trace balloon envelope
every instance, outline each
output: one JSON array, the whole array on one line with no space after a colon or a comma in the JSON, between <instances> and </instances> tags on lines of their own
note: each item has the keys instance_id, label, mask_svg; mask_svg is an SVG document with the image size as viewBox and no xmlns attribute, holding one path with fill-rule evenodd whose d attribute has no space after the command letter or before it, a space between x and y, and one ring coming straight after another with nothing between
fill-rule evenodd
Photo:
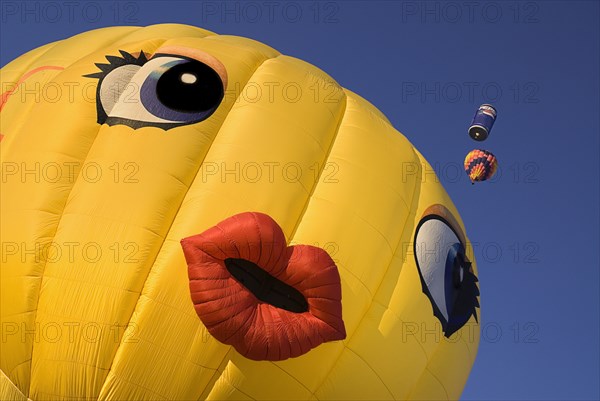
<instances>
[{"instance_id":1,"label":"balloon envelope","mask_svg":"<svg viewBox=\"0 0 600 401\"><path fill-rule=\"evenodd\" d=\"M498 164L495 156L490 152L486 150L475 149L468 153L464 161L464 166L466 174L467 174L472 182L483 181L487 180L493 177L496 172Z\"/></svg>"},{"instance_id":2,"label":"balloon envelope","mask_svg":"<svg viewBox=\"0 0 600 401\"><path fill-rule=\"evenodd\" d=\"M1 75L3 92L0 124L3 173L0 226L4 250L0 275L2 342L0 356L0 399L30 400L365 399L458 399L476 355L479 341L477 267L459 214L425 159L379 110L316 67L250 39L221 35L191 26L166 24L143 27L112 27L91 31L35 49L2 68Z\"/></svg>"}]
</instances>

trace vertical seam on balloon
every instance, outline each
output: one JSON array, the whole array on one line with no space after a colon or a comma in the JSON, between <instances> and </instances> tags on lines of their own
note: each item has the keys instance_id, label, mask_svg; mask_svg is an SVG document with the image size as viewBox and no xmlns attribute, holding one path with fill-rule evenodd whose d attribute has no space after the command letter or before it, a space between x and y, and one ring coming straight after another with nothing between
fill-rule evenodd
<instances>
[{"instance_id":1,"label":"vertical seam on balloon","mask_svg":"<svg viewBox=\"0 0 600 401\"><path fill-rule=\"evenodd\" d=\"M325 169L333 148L338 135L347 110L347 94L343 91L344 95L343 100L344 104L338 121L334 131L333 136L329 145L327 152L324 156L322 166L320 166L319 172L315 179L310 192L307 197L304 205L302 210L297 219L294 227L291 232L289 236L289 240L292 241L299 226L306 212L320 180L323 173Z\"/></svg>"},{"instance_id":2,"label":"vertical seam on balloon","mask_svg":"<svg viewBox=\"0 0 600 401\"><path fill-rule=\"evenodd\" d=\"M440 349L442 345L444 340L441 340L438 344L434 349L431 354L431 358L428 358L426 365L422 371L421 375L422 377L423 372L427 371L436 381L440 383L446 395L446 400L450 400L448 392L444 384L429 368L430 363ZM472 361L471 351L470 350L467 342L462 337L458 340L463 342L469 356L469 360ZM409 393L409 397L413 393L416 386L416 383ZM417 343L421 344L418 340Z\"/></svg>"},{"instance_id":3,"label":"vertical seam on balloon","mask_svg":"<svg viewBox=\"0 0 600 401\"><path fill-rule=\"evenodd\" d=\"M58 45L65 41L63 40L58 40L52 44L49 48L29 62L19 75L20 79L27 74L32 65L37 62L46 55ZM25 363L32 360L33 351L34 345L32 340L31 352L29 354L29 358L21 362L17 365L8 373L7 377L12 374L16 368ZM26 391L24 393L27 398L30 392L31 382L31 376L32 364L29 370L29 374L27 378L28 382L29 382ZM35 309L27 312L33 312L34 320L34 324L37 317L37 311L39 304L39 297L40 295L38 290L37 296L37 300ZM41 291L41 282L43 279L43 270L41 276L34 276L40 279L40 283L39 288ZM33 107L34 103L32 106L29 107L24 111L29 112ZM65 67L52 78L54 78L60 74L66 67ZM6 142L3 146L4 151L7 152ZM73 64L79 60L75 60L72 64ZM0 121L1 119L1 112L0 114ZM45 271L45 265L44 268Z\"/></svg>"},{"instance_id":4,"label":"vertical seam on balloon","mask_svg":"<svg viewBox=\"0 0 600 401\"><path fill-rule=\"evenodd\" d=\"M475 355L473 355L472 351L469 344L473 344L475 343L475 338L473 338L474 341L471 343L467 342L461 335L460 340L461 341L463 341L467 350L469 356L469 360L472 361L473 364L474 362ZM470 321L472 317L471 315L471 318L468 320ZM465 327L468 323L468 322L465 325Z\"/></svg>"},{"instance_id":5,"label":"vertical seam on balloon","mask_svg":"<svg viewBox=\"0 0 600 401\"><path fill-rule=\"evenodd\" d=\"M439 349L441 345L443 342L443 340L438 342L436 346L432 348L431 354L431 358L428 353L425 352L426 358L427 358L427 362L420 375L419 374L419 379L423 374L426 370L430 373L431 373L428 368L430 361ZM417 379L417 382L413 384L407 395L407 398L410 398L419 382ZM420 341L417 340L417 342L421 347L424 351L424 348ZM444 386L444 392L446 393L446 397L448 400L448 395L446 390ZM441 383L438 378L434 376L437 381ZM419 157L418 155L419 159L421 159L420 155ZM443 383L442 386L443 388Z\"/></svg>"},{"instance_id":6,"label":"vertical seam on balloon","mask_svg":"<svg viewBox=\"0 0 600 401\"><path fill-rule=\"evenodd\" d=\"M357 331L372 306L374 300L372 298L369 305L359 320L354 331L348 334L347 338L343 342L343 348L342 350L321 382L314 390L313 394L317 399L316 393L327 380L329 376L338 363L343 354L343 350L347 348L349 349L346 345ZM415 180L415 184L413 190L413 194L410 205L408 209L408 214L404 223L402 233L404 231L411 215L411 211L416 202L416 191L422 179L422 168L419 168L418 175ZM396 245L395 250L392 254L389 262L380 282L374 292L374 296L378 293L382 283L390 267L402 241L402 235L401 235ZM417 161L421 161L419 157L412 147L413 155Z\"/></svg>"},{"instance_id":7,"label":"vertical seam on balloon","mask_svg":"<svg viewBox=\"0 0 600 401\"><path fill-rule=\"evenodd\" d=\"M21 395L22 395L24 399L27 399L27 397L17 386L6 374L5 372L0 369L0 383L7 383L5 384L7 387L10 386ZM5 394L0 394L0 396L4 395ZM2 387L1 385L0 388Z\"/></svg>"},{"instance_id":8,"label":"vertical seam on balloon","mask_svg":"<svg viewBox=\"0 0 600 401\"><path fill-rule=\"evenodd\" d=\"M344 102L343 109L340 116L334 131L334 133L328 148L327 153L324 157L322 165L309 194L304 205L303 209L297 219L294 227L289 236L289 241L292 241L297 230L304 215L308 209L308 207L320 180L322 174L325 169L328 160L330 156L339 132L347 110L347 95L345 91L343 99ZM291 375L280 366L276 365L285 372L303 387L307 389L312 395L316 397L313 392L296 378Z\"/></svg>"},{"instance_id":9,"label":"vertical seam on balloon","mask_svg":"<svg viewBox=\"0 0 600 401\"><path fill-rule=\"evenodd\" d=\"M204 157L198 165L198 168L187 189L176 211L169 227L149 270L144 280L144 284L140 293L140 297L144 292L148 279L154 269L156 260L160 254L164 246L165 241L169 236L172 227L182 206L185 202L185 200L190 189L193 185L211 148L219 134L223 126L229 117L229 113L236 103L244 91L242 90L233 102L231 108L224 118L222 123L207 149ZM245 88L248 83L265 62L272 60L280 56L279 54L275 57L271 58L265 58L250 75L244 87ZM108 375L112 370L113 366L119 352L123 344L122 337L112 358ZM135 306L128 320L128 326L131 322L131 320L137 309L139 302ZM98 399L102 393L106 384L106 380L102 386L98 395ZM206 390L202 389L201 394Z\"/></svg>"},{"instance_id":10,"label":"vertical seam on balloon","mask_svg":"<svg viewBox=\"0 0 600 401\"><path fill-rule=\"evenodd\" d=\"M205 387L202 392L201 392L197 401L205 400L209 396L213 389L215 384L219 379L224 372L227 366L226 359L230 359L230 355L234 352L234 348L230 347L228 351L226 352L224 357L219 364L214 373L208 381ZM205 397L202 397L207 390L208 392ZM207 389L210 385L210 390Z\"/></svg>"},{"instance_id":11,"label":"vertical seam on balloon","mask_svg":"<svg viewBox=\"0 0 600 401\"><path fill-rule=\"evenodd\" d=\"M407 322L399 315L393 310L389 308L389 305L386 305L379 301L375 300L372 300L373 304L379 305L384 308L386 312L388 311L399 321L403 324L410 323L408 322ZM426 360L428 355L425 348L421 343L420 341L416 340L416 342L422 350L425 356Z\"/></svg>"},{"instance_id":12,"label":"vertical seam on balloon","mask_svg":"<svg viewBox=\"0 0 600 401\"><path fill-rule=\"evenodd\" d=\"M62 209L51 240L53 241L57 233L70 197L71 193L77 182L77 178L73 183L66 197L64 205ZM37 312L39 308L39 303L41 296L41 290L44 279L44 276L48 261L46 260L40 276L39 290L37 296L36 308L34 312L34 325L37 320ZM33 357L35 349L34 341L32 344L30 358L32 362L29 371L29 384L27 397L30 395L33 381L31 380L33 367ZM100 124L92 141L85 155L82 159L85 164L85 162L103 126L104 125ZM93 53L98 51L101 49L96 49L77 59L70 64L69 67L74 64ZM144 28L140 28L130 33L138 32ZM55 78L62 73L62 71L55 76ZM106 377L110 371L110 367L107 373ZM130 36L128 34L124 37ZM68 67L65 67L66 70ZM102 387L104 386L104 382Z\"/></svg>"},{"instance_id":13,"label":"vertical seam on balloon","mask_svg":"<svg viewBox=\"0 0 600 401\"><path fill-rule=\"evenodd\" d=\"M305 389L306 389L309 394L314 395L310 389L295 377L280 366L279 367L278 363L271 361L269 361L270 363L278 368L291 378L297 382L299 384Z\"/></svg>"},{"instance_id":14,"label":"vertical seam on balloon","mask_svg":"<svg viewBox=\"0 0 600 401\"><path fill-rule=\"evenodd\" d=\"M325 158L322 166L325 166L330 156L344 119L348 110L348 95L344 90L344 99L345 103L343 112L337 125L335 134L330 146L328 153ZM319 174L316 179L311 192L308 197L303 210L289 239L292 240L301 221L308 208L317 186L324 168L324 167L319 172ZM351 335L348 335L346 339L342 342L343 346L342 350L338 355L336 359L320 384L316 386L314 391L310 393L317 399L316 393L318 390L326 380L343 353L345 346L344 342L350 339ZM367 290L370 293L369 289L359 280ZM354 277L358 278L353 274ZM298 382L301 382L297 379Z\"/></svg>"},{"instance_id":15,"label":"vertical seam on balloon","mask_svg":"<svg viewBox=\"0 0 600 401\"><path fill-rule=\"evenodd\" d=\"M112 358L110 366L107 368L101 368L98 364L93 367L107 372L103 379L102 384L97 395L98 398L105 386L107 377L109 376L112 371L112 366L118 351L121 346L122 342L122 338L123 338L125 334L124 332L121 338L119 344L114 352L113 358ZM140 27L140 28L136 30L131 32L123 37L118 41L122 43L127 40L127 37L144 29L144 27ZM167 39L160 39L161 43L156 46L156 49L160 48L164 43L171 39L171 38ZM64 213L64 209L66 208L66 202L62 212L57 225L57 232L61 220ZM87 155L91 150L95 141L95 138L90 147L86 156L83 160L85 161L87 159ZM207 35L199 37L200 39L215 35L217 34L212 33L207 34ZM100 124L99 128L96 134L96 139L100 131L104 124ZM158 258L158 254L159 254L165 239L163 238L160 248L156 255ZM197 364L197 365L207 369L212 369L201 365ZM74 182L71 190L74 188L75 184ZM67 201L70 194L70 192L67 196ZM135 307L132 313L132 316L135 311ZM131 320L131 315L128 322L128 324ZM42 281L44 276L42 272ZM150 267L149 272L153 269ZM39 301L39 294L38 296L38 303ZM138 387L145 387L138 385ZM171 222L171 226L169 228L171 227L173 222ZM146 40L151 40L149 39L143 39ZM76 61L75 62L79 61L80 59ZM56 231L54 235L56 235ZM153 232L154 234L158 234ZM44 270L45 272L45 265ZM30 385L31 388L31 382ZM99 50L94 50L97 51ZM141 296L141 291L140 294ZM137 307L137 302L136 305ZM36 310L37 312L37 307ZM32 354L33 356L33 351ZM133 384L135 383L130 383Z\"/></svg>"},{"instance_id":16,"label":"vertical seam on balloon","mask_svg":"<svg viewBox=\"0 0 600 401\"><path fill-rule=\"evenodd\" d=\"M360 355L355 351L352 349L348 347L345 348L355 355L361 360L362 360L365 365L370 369L381 382L393 399L395 399L394 395L387 385L386 385L384 381L370 364Z\"/></svg>"},{"instance_id":17,"label":"vertical seam on balloon","mask_svg":"<svg viewBox=\"0 0 600 401\"><path fill-rule=\"evenodd\" d=\"M425 369L441 386L446 396L446 400L448 400L450 399L448 393L448 392L443 383L429 368L429 363Z\"/></svg>"},{"instance_id":18,"label":"vertical seam on balloon","mask_svg":"<svg viewBox=\"0 0 600 401\"><path fill-rule=\"evenodd\" d=\"M60 40L55 42L47 49L42 53L37 56L27 64L27 67L23 68L23 71L27 71L31 66L38 61L48 53L52 51L56 46L64 42L64 40ZM33 351L35 347L35 344L32 344L31 352L29 354L29 358L15 366L9 373L10 375L17 368L23 364L32 361ZM26 393L29 394L31 390L31 381L33 364L29 370L29 374L27 378L28 382L28 385ZM37 319L37 312L39 305L39 301L40 295L38 290L37 298L37 304L35 309L27 312L34 312L34 320ZM41 276L34 276L40 279L40 290L41 288L41 283L44 278L45 264ZM23 112L29 112L35 105L34 103ZM74 64L81 60L81 58L79 58L74 61L69 66ZM54 76L49 79L53 79L61 73L59 72ZM18 127L24 123L24 121L20 121ZM60 218L57 224L57 230L60 223ZM6 152L6 143L3 147ZM61 71L69 67L61 68ZM26 72L25 74L21 74L21 76L28 74ZM14 126L10 127L14 129ZM73 182L73 187L75 184ZM138 30L133 32L137 32ZM97 51L97 49L93 51ZM96 137L98 133L97 131Z\"/></svg>"}]
</instances>

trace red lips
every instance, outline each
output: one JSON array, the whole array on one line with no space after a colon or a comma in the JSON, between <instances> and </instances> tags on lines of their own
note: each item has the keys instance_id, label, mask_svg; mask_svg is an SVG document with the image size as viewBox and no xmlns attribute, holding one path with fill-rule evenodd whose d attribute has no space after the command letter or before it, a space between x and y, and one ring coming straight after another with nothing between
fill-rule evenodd
<instances>
[{"instance_id":1,"label":"red lips","mask_svg":"<svg viewBox=\"0 0 600 401\"><path fill-rule=\"evenodd\" d=\"M324 342L344 339L346 335L342 317L340 277L336 265L326 251L320 248L306 245L287 246L283 231L272 218L265 214L248 212L232 216L202 233L182 240L182 246L188 266L191 296L198 315L213 337L222 342L231 345L241 354L250 359L275 361L299 356Z\"/></svg>"}]
</instances>

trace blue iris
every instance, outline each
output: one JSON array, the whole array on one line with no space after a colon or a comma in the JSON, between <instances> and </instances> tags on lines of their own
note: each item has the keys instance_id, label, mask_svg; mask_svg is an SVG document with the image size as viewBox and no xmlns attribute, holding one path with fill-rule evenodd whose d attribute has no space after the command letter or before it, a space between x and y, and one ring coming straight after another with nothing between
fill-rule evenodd
<instances>
[{"instance_id":1,"label":"blue iris","mask_svg":"<svg viewBox=\"0 0 600 401\"><path fill-rule=\"evenodd\" d=\"M202 121L210 116L217 108L223 98L224 91L222 82L218 74L210 67L196 60L182 58L177 60L168 61L150 73L142 85L140 96L143 106L154 116L173 122L182 122L189 123Z\"/></svg>"}]
</instances>

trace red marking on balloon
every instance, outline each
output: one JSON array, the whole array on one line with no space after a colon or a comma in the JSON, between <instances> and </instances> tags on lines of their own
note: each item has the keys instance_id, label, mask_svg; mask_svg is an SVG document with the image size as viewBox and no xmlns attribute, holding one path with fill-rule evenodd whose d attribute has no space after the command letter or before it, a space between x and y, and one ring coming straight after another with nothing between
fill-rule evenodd
<instances>
[{"instance_id":1,"label":"red marking on balloon","mask_svg":"<svg viewBox=\"0 0 600 401\"><path fill-rule=\"evenodd\" d=\"M222 342L231 345L242 355L252 360L282 360L303 355L324 342L344 339L346 335L342 314L340 277L337 267L327 252L318 247L303 245L287 246L282 228L267 214L247 212L232 216L200 234L186 238L181 241L188 267L191 297L197 314L213 337ZM307 310L303 312L293 312L261 300L249 288L234 277L227 268L225 260L246 260L262 269L261 274L271 276L262 285L269 288L260 288L261 293L275 291L277 297L291 297L271 282L281 282L299 292L307 301Z\"/></svg>"},{"instance_id":2,"label":"red marking on balloon","mask_svg":"<svg viewBox=\"0 0 600 401\"><path fill-rule=\"evenodd\" d=\"M37 73L42 71L49 70L64 70L64 67L56 66L41 66L30 71L24 74L15 85L14 87L6 91L0 95L0 113L6 104L11 95L15 92L20 85L25 82L28 78ZM4 135L0 134L0 142L4 137Z\"/></svg>"}]
</instances>

